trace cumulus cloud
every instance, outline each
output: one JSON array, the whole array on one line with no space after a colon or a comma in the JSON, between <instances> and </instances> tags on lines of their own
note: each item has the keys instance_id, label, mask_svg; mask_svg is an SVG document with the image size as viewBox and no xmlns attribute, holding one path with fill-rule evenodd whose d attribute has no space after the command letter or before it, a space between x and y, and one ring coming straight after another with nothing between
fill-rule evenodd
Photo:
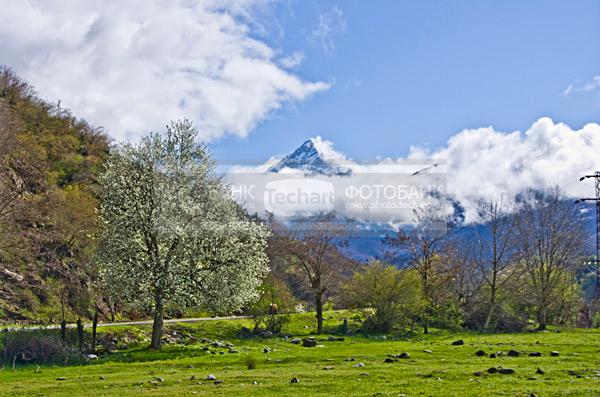
<instances>
[{"instance_id":1,"label":"cumulus cloud","mask_svg":"<svg viewBox=\"0 0 600 397\"><path fill-rule=\"evenodd\" d=\"M106 128L111 135L119 139L133 139L150 130L160 129L167 121L184 117L192 118L201 130L203 139L210 140L226 134L245 136L262 120L289 102L303 100L315 93L327 89L329 84L321 82L308 82L278 65L275 50L253 36L253 29L261 26L253 17L256 11L269 5L267 0L219 1L215 0L177 1L144 0L67 2L62 0L34 1L7 1L1 1L0 24L0 63L8 65L34 85L43 96L53 101L60 100L77 115Z\"/></svg>"},{"instance_id":2,"label":"cumulus cloud","mask_svg":"<svg viewBox=\"0 0 600 397\"><path fill-rule=\"evenodd\" d=\"M580 182L578 177L600 170L600 124L589 123L580 129L574 129L563 123L557 123L545 116L536 121L525 131L502 132L490 127L463 130L450 138L444 147L434 150L412 147L407 157L381 159L374 163L360 164L349 159L335 149L330 141L317 137L311 139L321 156L330 164L341 165L352 170L351 175L342 176L305 174L301 169L275 176L265 171L279 159L273 158L264 166L253 169L247 168L239 174L263 187L262 177L271 180L290 177L329 182L334 193L333 206L340 214L362 221L394 224L413 221L412 205L436 204L450 211L458 203L464 210L464 221L469 223L478 221L477 205L480 200L503 197L508 200L529 188L542 189L556 185L560 187L569 198L593 196L593 186L591 181ZM295 189L299 185L295 182L289 185ZM293 209L296 202L286 203ZM263 197L261 193L257 198L261 204ZM437 198L444 198L442 202L436 202Z\"/></svg>"},{"instance_id":3,"label":"cumulus cloud","mask_svg":"<svg viewBox=\"0 0 600 397\"><path fill-rule=\"evenodd\" d=\"M492 127L463 130L449 139L445 147L434 151L412 148L409 158L424 158L445 159L447 166L448 193L460 202L466 209L467 222L476 219L475 204L480 199L500 196L513 197L527 188L543 188L554 185L560 186L569 197L588 196L593 193L593 187L589 183L577 181L580 176L600 169L600 125L595 123L588 124L576 131L564 123L555 123L551 118L543 117L538 120L526 131L503 132L497 131Z\"/></svg>"},{"instance_id":4,"label":"cumulus cloud","mask_svg":"<svg viewBox=\"0 0 600 397\"><path fill-rule=\"evenodd\" d=\"M343 11L339 7L335 6L332 9L325 13L319 14L317 26L310 32L309 41L323 50L326 54L332 54L335 50L335 44L334 40L335 36L345 32L347 24L346 18Z\"/></svg>"}]
</instances>

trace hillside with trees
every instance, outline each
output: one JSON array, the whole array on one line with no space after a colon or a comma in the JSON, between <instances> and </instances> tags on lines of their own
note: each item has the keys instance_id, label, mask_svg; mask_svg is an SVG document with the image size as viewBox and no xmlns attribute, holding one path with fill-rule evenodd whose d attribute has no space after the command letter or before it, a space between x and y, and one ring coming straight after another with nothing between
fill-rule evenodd
<instances>
[{"instance_id":1,"label":"hillside with trees","mask_svg":"<svg viewBox=\"0 0 600 397\"><path fill-rule=\"evenodd\" d=\"M7 68L1 68L0 74L0 187L0 321L7 322L39 321L53 322L91 316L95 307L108 308L93 285L97 274L92 262L96 244L95 236L98 226L95 215L98 204L98 178L103 160L108 152L110 140L104 132L73 116L69 111L42 99L33 88Z\"/></svg>"}]
</instances>

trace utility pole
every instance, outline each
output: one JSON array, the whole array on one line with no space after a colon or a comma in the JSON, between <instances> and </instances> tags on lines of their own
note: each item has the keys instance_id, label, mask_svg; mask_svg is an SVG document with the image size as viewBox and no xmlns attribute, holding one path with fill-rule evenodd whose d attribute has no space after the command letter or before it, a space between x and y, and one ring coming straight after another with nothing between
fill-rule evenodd
<instances>
[{"instance_id":1,"label":"utility pole","mask_svg":"<svg viewBox=\"0 0 600 397\"><path fill-rule=\"evenodd\" d=\"M592 321L600 306L600 171L596 171L593 175L586 175L580 178L580 182L588 178L594 178L595 182L595 197L591 198L582 198L576 201L576 203L590 201L595 202L596 206L596 258L592 261L595 269L595 282L592 303L592 309L590 315L590 321Z\"/></svg>"}]
</instances>

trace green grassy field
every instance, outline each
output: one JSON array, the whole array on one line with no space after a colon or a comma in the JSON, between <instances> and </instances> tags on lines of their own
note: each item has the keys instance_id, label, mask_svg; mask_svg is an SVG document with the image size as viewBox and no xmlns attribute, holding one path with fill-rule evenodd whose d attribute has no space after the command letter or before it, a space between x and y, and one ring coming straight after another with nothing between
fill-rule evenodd
<instances>
[{"instance_id":1,"label":"green grassy field","mask_svg":"<svg viewBox=\"0 0 600 397\"><path fill-rule=\"evenodd\" d=\"M204 347L210 345L200 341L166 345L161 352L153 352L132 343L128 348L82 365L64 366L25 366L0 370L0 396L278 396L491 396L528 396L534 393L539 396L600 396L600 332L596 330L554 330L539 333L497 334L456 333L437 331L430 335L415 335L406 337L356 336L345 337L344 341L327 341L327 335L317 337L319 346L309 348L293 344L283 338L240 338L241 326L251 326L248 320L206 322L174 326L178 331L202 338L233 344L238 353L230 353L228 348ZM313 329L312 315L294 315L293 322L283 330L294 337L307 337ZM101 333L134 333L143 339L148 335L149 327L109 327L101 329ZM339 332L342 313L328 312L326 323L328 333ZM408 352L411 357L388 363L384 362L388 355ZM514 368L515 374L487 373L489 367ZM511 349L519 351L520 357L510 357L505 354ZM464 338L464 346L453 346L450 342ZM250 357L256 362L256 368L248 369L247 362ZM528 352L542 352L542 357L529 357ZM492 352L505 352L496 358L487 357ZM205 379L213 373L220 383ZM481 357L475 355L476 350L484 350L487 354ZM551 351L559 351L559 357L550 356ZM300 383L290 383L295 376ZM545 374L536 374L539 367Z\"/></svg>"}]
</instances>

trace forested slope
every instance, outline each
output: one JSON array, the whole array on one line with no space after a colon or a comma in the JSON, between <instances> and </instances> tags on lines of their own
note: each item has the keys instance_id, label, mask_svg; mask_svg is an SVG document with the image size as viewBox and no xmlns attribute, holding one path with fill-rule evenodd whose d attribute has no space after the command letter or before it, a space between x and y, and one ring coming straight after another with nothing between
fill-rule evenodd
<instances>
[{"instance_id":1,"label":"forested slope","mask_svg":"<svg viewBox=\"0 0 600 397\"><path fill-rule=\"evenodd\" d=\"M97 305L104 306L93 286L93 281L96 276L91 256L94 250L94 236L98 227L95 215L97 204L97 177L109 148L109 138L102 131L71 115L69 111L41 99L30 86L8 69L0 67L0 321L60 321L64 315L69 322L76 316L88 317Z\"/></svg>"}]
</instances>

